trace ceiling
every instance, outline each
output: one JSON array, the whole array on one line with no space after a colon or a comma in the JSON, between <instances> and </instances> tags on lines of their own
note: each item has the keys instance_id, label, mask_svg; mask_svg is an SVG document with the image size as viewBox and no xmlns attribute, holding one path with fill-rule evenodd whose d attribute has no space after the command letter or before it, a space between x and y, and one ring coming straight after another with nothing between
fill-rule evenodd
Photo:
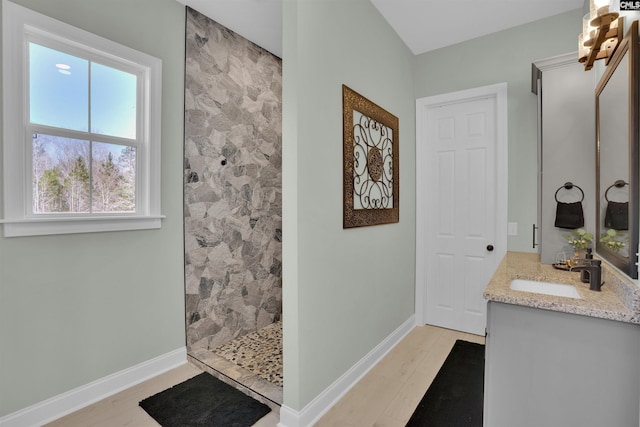
<instances>
[{"instance_id":1,"label":"ceiling","mask_svg":"<svg viewBox=\"0 0 640 427\"><path fill-rule=\"evenodd\" d=\"M585 0L375 0L370 1L385 18L412 52L416 55L478 37L582 7ZM282 57L282 0L176 0L196 10L278 56Z\"/></svg>"}]
</instances>

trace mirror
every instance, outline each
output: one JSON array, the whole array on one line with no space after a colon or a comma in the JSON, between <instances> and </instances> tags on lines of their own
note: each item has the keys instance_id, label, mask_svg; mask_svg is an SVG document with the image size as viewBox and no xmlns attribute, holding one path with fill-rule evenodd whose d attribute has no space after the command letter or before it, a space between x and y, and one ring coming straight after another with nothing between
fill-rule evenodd
<instances>
[{"instance_id":1,"label":"mirror","mask_svg":"<svg viewBox=\"0 0 640 427\"><path fill-rule=\"evenodd\" d=\"M638 22L635 21L608 65L596 89L596 139L597 143L596 178L596 250L599 256L613 264L634 279L638 278L637 256L638 246L638 164L639 120L638 73Z\"/></svg>"}]
</instances>

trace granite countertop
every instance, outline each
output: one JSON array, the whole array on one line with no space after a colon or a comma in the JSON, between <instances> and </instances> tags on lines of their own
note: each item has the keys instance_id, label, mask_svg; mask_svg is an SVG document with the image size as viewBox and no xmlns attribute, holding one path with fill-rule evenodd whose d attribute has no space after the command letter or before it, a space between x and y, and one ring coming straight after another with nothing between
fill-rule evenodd
<instances>
[{"instance_id":1,"label":"granite countertop","mask_svg":"<svg viewBox=\"0 0 640 427\"><path fill-rule=\"evenodd\" d=\"M604 263L602 274L604 285L601 292L589 291L589 284L580 282L580 273L555 269L552 265L541 264L537 253L508 252L505 256L483 293L485 299L492 301L600 318L630 323L640 324L640 287L615 270ZM522 279L574 285L580 295L580 299L512 290L509 288L512 279Z\"/></svg>"}]
</instances>

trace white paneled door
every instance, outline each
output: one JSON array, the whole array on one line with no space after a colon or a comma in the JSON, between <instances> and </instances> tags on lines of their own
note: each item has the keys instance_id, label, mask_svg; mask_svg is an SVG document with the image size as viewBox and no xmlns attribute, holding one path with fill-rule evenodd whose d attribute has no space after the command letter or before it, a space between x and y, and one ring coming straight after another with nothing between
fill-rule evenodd
<instances>
[{"instance_id":1,"label":"white paneled door","mask_svg":"<svg viewBox=\"0 0 640 427\"><path fill-rule=\"evenodd\" d=\"M499 143L500 138L498 100L497 96L483 96L442 104L427 106L419 110L418 142L421 146L418 166L420 183L416 186L421 195L418 209L423 225L418 228L418 239L424 239L419 244L423 249L424 260L417 260L423 269L420 275L424 281L424 323L476 334L484 335L486 320L486 302L481 294L506 251L506 202L501 180L506 181L506 176L500 176L507 160Z\"/></svg>"}]
</instances>

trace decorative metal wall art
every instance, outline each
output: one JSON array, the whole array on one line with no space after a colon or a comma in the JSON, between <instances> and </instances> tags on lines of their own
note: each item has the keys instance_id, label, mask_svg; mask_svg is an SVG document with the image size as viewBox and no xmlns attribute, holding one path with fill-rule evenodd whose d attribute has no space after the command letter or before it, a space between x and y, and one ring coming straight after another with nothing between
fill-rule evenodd
<instances>
[{"instance_id":1,"label":"decorative metal wall art","mask_svg":"<svg viewBox=\"0 0 640 427\"><path fill-rule=\"evenodd\" d=\"M399 222L399 157L398 118L343 84L343 228L347 228Z\"/></svg>"}]
</instances>

